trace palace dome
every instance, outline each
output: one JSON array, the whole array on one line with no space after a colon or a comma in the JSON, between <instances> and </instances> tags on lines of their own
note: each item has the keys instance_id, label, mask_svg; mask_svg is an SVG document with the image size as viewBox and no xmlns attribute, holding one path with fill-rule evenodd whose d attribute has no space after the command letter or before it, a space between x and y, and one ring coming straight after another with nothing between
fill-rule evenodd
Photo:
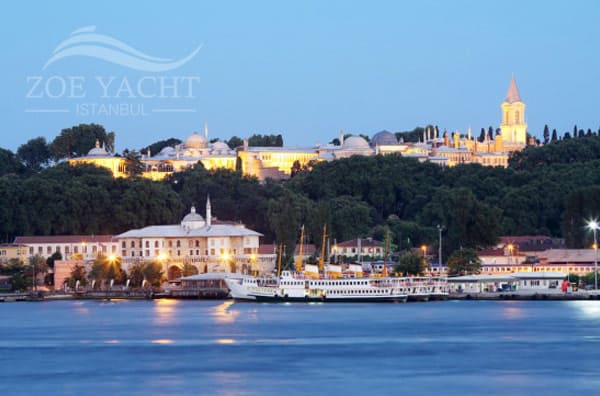
<instances>
[{"instance_id":1,"label":"palace dome","mask_svg":"<svg viewBox=\"0 0 600 396\"><path fill-rule=\"evenodd\" d=\"M205 220L200 214L196 213L195 206L192 206L190 212L182 219L181 226L187 229L193 229L205 226Z\"/></svg>"},{"instance_id":2,"label":"palace dome","mask_svg":"<svg viewBox=\"0 0 600 396\"><path fill-rule=\"evenodd\" d=\"M109 153L105 150L103 146L102 147L97 139L96 144L96 146L89 151L87 155L89 157L104 157L109 156Z\"/></svg>"},{"instance_id":3,"label":"palace dome","mask_svg":"<svg viewBox=\"0 0 600 396\"><path fill-rule=\"evenodd\" d=\"M216 151L223 151L227 152L231 150L230 149L229 147L226 143L219 141L215 141L217 142L212 143L211 148Z\"/></svg>"},{"instance_id":4,"label":"palace dome","mask_svg":"<svg viewBox=\"0 0 600 396\"><path fill-rule=\"evenodd\" d=\"M183 144L184 147L187 148L199 149L206 148L207 144L207 142L205 138L197 133L198 132L194 132L187 138Z\"/></svg>"},{"instance_id":5,"label":"palace dome","mask_svg":"<svg viewBox=\"0 0 600 396\"><path fill-rule=\"evenodd\" d=\"M344 142L342 146L342 149L347 150L365 150L370 148L368 142L363 138L359 136L350 136L344 140Z\"/></svg>"},{"instance_id":6,"label":"palace dome","mask_svg":"<svg viewBox=\"0 0 600 396\"><path fill-rule=\"evenodd\" d=\"M372 137L371 142L373 146L378 145L397 145L398 141L393 133L384 130L377 133Z\"/></svg>"}]
</instances>

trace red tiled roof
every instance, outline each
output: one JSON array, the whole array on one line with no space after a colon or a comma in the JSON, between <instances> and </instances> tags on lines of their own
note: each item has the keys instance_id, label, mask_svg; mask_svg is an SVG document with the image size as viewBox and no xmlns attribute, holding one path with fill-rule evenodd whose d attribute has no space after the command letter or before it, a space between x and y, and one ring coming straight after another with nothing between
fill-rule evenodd
<instances>
[{"instance_id":1,"label":"red tiled roof","mask_svg":"<svg viewBox=\"0 0 600 396\"><path fill-rule=\"evenodd\" d=\"M381 247L383 246L383 242L371 239L361 239L361 247ZM353 240L344 241L337 244L338 247L357 247L358 245L357 239L351 239Z\"/></svg>"},{"instance_id":2,"label":"red tiled roof","mask_svg":"<svg viewBox=\"0 0 600 396\"><path fill-rule=\"evenodd\" d=\"M15 238L14 243L17 244L31 244L54 243L65 243L76 244L84 242L87 243L108 243L113 241L113 235L54 235L52 236L19 236Z\"/></svg>"}]
</instances>

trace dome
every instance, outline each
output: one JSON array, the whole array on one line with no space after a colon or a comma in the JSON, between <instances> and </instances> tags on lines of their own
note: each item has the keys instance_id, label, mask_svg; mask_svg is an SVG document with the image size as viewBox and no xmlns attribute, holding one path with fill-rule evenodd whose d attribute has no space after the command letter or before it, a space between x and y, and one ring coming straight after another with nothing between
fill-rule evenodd
<instances>
[{"instance_id":1,"label":"dome","mask_svg":"<svg viewBox=\"0 0 600 396\"><path fill-rule=\"evenodd\" d=\"M190 212L183 219L181 223L182 227L189 229L193 229L205 226L204 218L200 214L196 213L195 206L192 206Z\"/></svg>"},{"instance_id":2,"label":"dome","mask_svg":"<svg viewBox=\"0 0 600 396\"><path fill-rule=\"evenodd\" d=\"M397 145L398 141L393 133L384 130L384 131L379 132L374 135L371 140L372 145Z\"/></svg>"},{"instance_id":3,"label":"dome","mask_svg":"<svg viewBox=\"0 0 600 396\"><path fill-rule=\"evenodd\" d=\"M230 151L230 150L229 146L225 143L220 141L215 141L211 146L211 147L213 150L222 151Z\"/></svg>"},{"instance_id":4,"label":"dome","mask_svg":"<svg viewBox=\"0 0 600 396\"><path fill-rule=\"evenodd\" d=\"M165 146L160 152L160 154L167 155L171 154L171 153L175 152L175 150L174 148L169 146Z\"/></svg>"},{"instance_id":5,"label":"dome","mask_svg":"<svg viewBox=\"0 0 600 396\"><path fill-rule=\"evenodd\" d=\"M206 148L207 143L205 138L197 133L198 132L194 132L187 138L183 144L185 148L192 148L197 149Z\"/></svg>"},{"instance_id":6,"label":"dome","mask_svg":"<svg viewBox=\"0 0 600 396\"><path fill-rule=\"evenodd\" d=\"M359 136L350 136L344 140L344 142L342 146L342 149L347 150L361 150L370 149L369 145L365 139Z\"/></svg>"},{"instance_id":7,"label":"dome","mask_svg":"<svg viewBox=\"0 0 600 396\"><path fill-rule=\"evenodd\" d=\"M96 142L96 146L89 151L87 155L89 157L102 157L109 156L109 153L105 150L103 146L101 146L98 140Z\"/></svg>"}]
</instances>

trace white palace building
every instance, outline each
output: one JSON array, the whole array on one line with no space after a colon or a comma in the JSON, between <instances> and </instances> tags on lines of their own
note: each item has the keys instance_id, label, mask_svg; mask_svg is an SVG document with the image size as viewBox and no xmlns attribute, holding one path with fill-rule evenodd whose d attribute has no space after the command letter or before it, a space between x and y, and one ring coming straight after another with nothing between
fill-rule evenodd
<instances>
[{"instance_id":1,"label":"white palace building","mask_svg":"<svg viewBox=\"0 0 600 396\"><path fill-rule=\"evenodd\" d=\"M169 280L179 278L184 265L191 264L199 273L212 271L241 272L258 271L262 273L272 272L276 259L275 254L259 254L259 238L263 235L247 228L243 224L229 221L219 221L212 218L210 198L207 198L205 218L200 215L193 205L190 211L179 224L150 226L139 229L130 230L115 237L124 268L135 262L157 260L163 263Z\"/></svg>"}]
</instances>

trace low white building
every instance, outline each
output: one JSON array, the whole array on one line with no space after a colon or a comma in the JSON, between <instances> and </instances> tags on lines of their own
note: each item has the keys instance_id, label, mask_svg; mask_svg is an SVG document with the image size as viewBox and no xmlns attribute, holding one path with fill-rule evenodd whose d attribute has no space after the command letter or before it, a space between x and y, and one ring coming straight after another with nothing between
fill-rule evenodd
<instances>
[{"instance_id":1,"label":"low white building","mask_svg":"<svg viewBox=\"0 0 600 396\"><path fill-rule=\"evenodd\" d=\"M481 274L452 277L448 278L448 282L453 292L478 294L479 293L489 293L509 291L528 292L538 292L542 291L550 293L554 292L558 293L561 292L561 283L567 277L567 273L557 272L517 272L517 273L494 275Z\"/></svg>"}]
</instances>

